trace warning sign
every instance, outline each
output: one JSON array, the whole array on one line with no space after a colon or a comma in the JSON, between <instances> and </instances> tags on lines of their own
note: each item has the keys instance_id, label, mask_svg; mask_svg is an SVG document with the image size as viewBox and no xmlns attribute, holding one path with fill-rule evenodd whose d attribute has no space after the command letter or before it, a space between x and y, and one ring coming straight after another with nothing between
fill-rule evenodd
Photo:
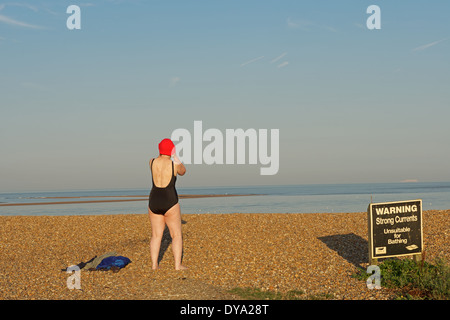
<instances>
[{"instance_id":1,"label":"warning sign","mask_svg":"<svg viewBox=\"0 0 450 320\"><path fill-rule=\"evenodd\" d=\"M415 200L383 203L371 203L368 208L369 242L369 260L373 259L418 254L422 253L422 199Z\"/></svg>"}]
</instances>

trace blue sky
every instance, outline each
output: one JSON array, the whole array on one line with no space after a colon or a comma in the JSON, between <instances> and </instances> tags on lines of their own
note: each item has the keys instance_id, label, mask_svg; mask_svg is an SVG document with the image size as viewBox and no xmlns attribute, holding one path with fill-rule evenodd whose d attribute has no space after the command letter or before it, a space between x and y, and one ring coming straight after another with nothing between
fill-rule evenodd
<instances>
[{"instance_id":1,"label":"blue sky","mask_svg":"<svg viewBox=\"0 0 450 320\"><path fill-rule=\"evenodd\" d=\"M109 188L150 188L148 160L157 154L157 143L179 127L193 131L194 120L202 120L204 128L280 129L280 170L275 176L259 176L260 165L190 165L186 176L178 180L178 186L393 182L411 179L422 181L450 181L450 107L450 25L448 21L449 1L109 1L37 1L0 2L0 176L0 191L63 190ZM66 8L73 3L81 8L81 30L68 30ZM374 3L381 8L381 30L368 30L366 8Z\"/></svg>"}]
</instances>

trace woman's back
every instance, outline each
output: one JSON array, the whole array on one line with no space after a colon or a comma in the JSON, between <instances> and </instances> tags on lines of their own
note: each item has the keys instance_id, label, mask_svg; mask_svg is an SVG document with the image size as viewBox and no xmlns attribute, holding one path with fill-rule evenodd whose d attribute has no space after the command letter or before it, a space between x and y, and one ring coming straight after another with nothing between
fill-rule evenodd
<instances>
[{"instance_id":1,"label":"woman's back","mask_svg":"<svg viewBox=\"0 0 450 320\"><path fill-rule=\"evenodd\" d=\"M159 157L152 160L151 167L152 176L154 185L159 188L164 188L168 186L172 178L172 175L176 176L176 170L173 170L173 163L171 159L167 157Z\"/></svg>"},{"instance_id":2,"label":"woman's back","mask_svg":"<svg viewBox=\"0 0 450 320\"><path fill-rule=\"evenodd\" d=\"M178 203L178 195L175 187L176 175L173 163L168 156L162 156L151 160L150 164L152 173L153 185L149 198L149 208L153 213L160 214L164 214L173 206Z\"/></svg>"}]
</instances>

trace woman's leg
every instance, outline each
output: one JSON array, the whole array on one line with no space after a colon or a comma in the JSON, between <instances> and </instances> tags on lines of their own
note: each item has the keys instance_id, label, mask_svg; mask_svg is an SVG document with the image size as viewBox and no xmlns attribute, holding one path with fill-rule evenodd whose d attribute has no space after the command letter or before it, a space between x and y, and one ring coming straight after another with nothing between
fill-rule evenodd
<instances>
[{"instance_id":1,"label":"woman's leg","mask_svg":"<svg viewBox=\"0 0 450 320\"><path fill-rule=\"evenodd\" d=\"M165 220L163 215L154 214L149 208L149 214L151 225L152 231L152 235L150 243L150 249L152 264L152 269L157 269L159 268L158 264L158 260L160 249L161 242L165 226Z\"/></svg>"},{"instance_id":2,"label":"woman's leg","mask_svg":"<svg viewBox=\"0 0 450 320\"><path fill-rule=\"evenodd\" d=\"M181 225L181 213L179 203L178 203L172 207L166 212L165 217L165 221L169 229L172 240L172 249L174 257L175 263L175 269L178 270L188 269L181 264L183 249L183 245Z\"/></svg>"}]
</instances>

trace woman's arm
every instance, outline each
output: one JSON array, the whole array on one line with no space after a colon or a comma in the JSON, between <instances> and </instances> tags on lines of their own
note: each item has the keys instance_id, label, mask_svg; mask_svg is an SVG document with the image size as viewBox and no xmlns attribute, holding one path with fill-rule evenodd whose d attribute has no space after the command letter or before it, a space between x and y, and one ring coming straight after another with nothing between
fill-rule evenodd
<instances>
[{"instance_id":1,"label":"woman's arm","mask_svg":"<svg viewBox=\"0 0 450 320\"><path fill-rule=\"evenodd\" d=\"M173 160L176 165L177 170L177 174L181 176L182 176L186 173L186 169L184 165L177 156L175 153L173 156Z\"/></svg>"}]
</instances>

